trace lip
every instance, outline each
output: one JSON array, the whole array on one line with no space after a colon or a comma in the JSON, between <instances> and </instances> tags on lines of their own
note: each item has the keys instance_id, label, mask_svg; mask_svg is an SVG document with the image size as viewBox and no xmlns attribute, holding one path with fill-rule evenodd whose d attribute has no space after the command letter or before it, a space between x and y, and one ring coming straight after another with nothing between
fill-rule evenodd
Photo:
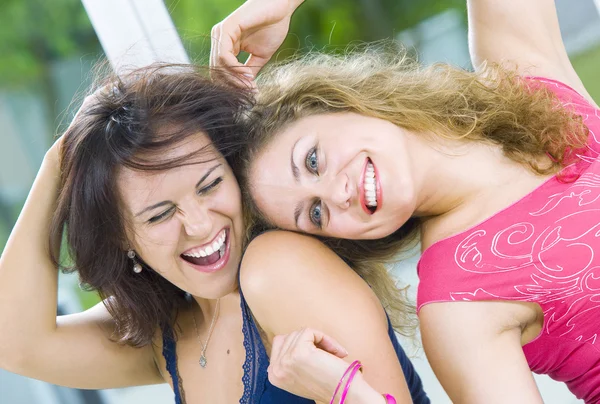
<instances>
[{"instance_id":1,"label":"lip","mask_svg":"<svg viewBox=\"0 0 600 404\"><path fill-rule=\"evenodd\" d=\"M230 255L231 244L230 237L230 230L229 226L224 228L226 237L225 244L225 251L222 257L216 262L212 264L208 265L197 265L187 261L180 256L179 257L183 262L196 270L200 272L207 273L213 273L218 271L225 267L229 261ZM216 233L214 238L209 242L202 245L191 248L183 252L182 254L198 248L199 247L205 247L209 245L214 242L223 229Z\"/></svg>"},{"instance_id":2,"label":"lip","mask_svg":"<svg viewBox=\"0 0 600 404\"><path fill-rule=\"evenodd\" d=\"M371 159L367 157L365 160L361 174L359 178L359 185L358 183L360 205L365 213L372 215L378 211L379 211L382 206L383 199L379 174L377 167ZM364 179L366 174L367 165L369 162L373 165L375 173L376 181L376 190L377 206L375 210L371 211L367 205L365 199L364 183Z\"/></svg>"},{"instance_id":3,"label":"lip","mask_svg":"<svg viewBox=\"0 0 600 404\"><path fill-rule=\"evenodd\" d=\"M381 209L383 205L383 201L382 188L380 180L380 176L377 167L373 161L371 159L371 164L373 165L375 173L376 183L376 190L377 206L374 213L375 213Z\"/></svg>"}]
</instances>

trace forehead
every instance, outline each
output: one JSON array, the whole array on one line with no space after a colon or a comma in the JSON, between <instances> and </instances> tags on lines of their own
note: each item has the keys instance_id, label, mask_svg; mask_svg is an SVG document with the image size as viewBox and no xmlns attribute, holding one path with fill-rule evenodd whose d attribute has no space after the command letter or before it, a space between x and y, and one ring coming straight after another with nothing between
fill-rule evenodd
<instances>
[{"instance_id":1,"label":"forehead","mask_svg":"<svg viewBox=\"0 0 600 404\"><path fill-rule=\"evenodd\" d=\"M346 112L340 112L338 113L324 113L306 116L300 118L292 122L280 129L274 138L276 140L283 137L287 137L293 135L300 136L308 131L309 132L330 133L332 129L337 128L341 125L346 124L350 118L358 116L357 114Z\"/></svg>"},{"instance_id":2,"label":"forehead","mask_svg":"<svg viewBox=\"0 0 600 404\"><path fill-rule=\"evenodd\" d=\"M254 202L261 213L273 223L282 228L296 230L293 213L295 205L301 197L297 188L290 188L278 183L259 180L251 185L251 195Z\"/></svg>"},{"instance_id":3,"label":"forehead","mask_svg":"<svg viewBox=\"0 0 600 404\"><path fill-rule=\"evenodd\" d=\"M121 196L127 208L131 210L149 201L153 201L157 197L168 197L169 191L173 191L185 183L191 182L196 183L202 174L211 167L218 163L227 164L205 134L200 133L195 136L191 136L183 142L156 152L154 156L144 156L144 158L158 165L183 157L190 156L190 164L183 165L165 170L139 170L126 167L120 167L117 174L117 185Z\"/></svg>"}]
</instances>

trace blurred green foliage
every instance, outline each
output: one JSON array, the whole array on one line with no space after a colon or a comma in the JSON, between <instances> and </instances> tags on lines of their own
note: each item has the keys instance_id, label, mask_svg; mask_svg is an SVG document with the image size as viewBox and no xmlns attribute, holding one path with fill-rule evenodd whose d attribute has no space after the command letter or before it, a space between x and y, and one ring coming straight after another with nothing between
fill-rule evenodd
<instances>
[{"instance_id":1,"label":"blurred green foliage","mask_svg":"<svg viewBox=\"0 0 600 404\"><path fill-rule=\"evenodd\" d=\"M0 9L2 22L0 26L0 87L21 87L43 80L52 61L88 54L101 54L101 50L88 18L80 0L3 0ZM464 0L422 0L417 2L412 0L331 0L321 1L307 0L293 19L291 33L283 49L292 49L330 45L343 45L356 40L367 41L387 38L429 16L450 7L464 7ZM184 41L186 47L193 59L205 62L210 46L210 28L244 2L240 0L165 0L166 4Z\"/></svg>"},{"instance_id":2,"label":"blurred green foliage","mask_svg":"<svg viewBox=\"0 0 600 404\"><path fill-rule=\"evenodd\" d=\"M573 58L572 59L572 64L585 85L588 92L593 97L597 104L600 104L600 80L598 80L598 73L600 70L600 46L597 47Z\"/></svg>"},{"instance_id":3,"label":"blurred green foliage","mask_svg":"<svg viewBox=\"0 0 600 404\"><path fill-rule=\"evenodd\" d=\"M77 0L3 0L0 9L2 22L0 26L0 86L5 87L20 87L40 79L48 70L50 62L74 56L79 56L85 53L97 53L101 52L95 35L81 2Z\"/></svg>"},{"instance_id":4,"label":"blurred green foliage","mask_svg":"<svg viewBox=\"0 0 600 404\"><path fill-rule=\"evenodd\" d=\"M370 41L394 37L398 32L415 25L421 20L452 7L465 11L465 0L372 0L306 0L293 17L289 36L278 55L279 58L286 57L298 50L314 48L320 49L326 46L343 46L356 41ZM166 0L165 2L188 51L193 59L201 63L206 63L210 44L210 28L242 4L242 0Z\"/></svg>"}]
</instances>

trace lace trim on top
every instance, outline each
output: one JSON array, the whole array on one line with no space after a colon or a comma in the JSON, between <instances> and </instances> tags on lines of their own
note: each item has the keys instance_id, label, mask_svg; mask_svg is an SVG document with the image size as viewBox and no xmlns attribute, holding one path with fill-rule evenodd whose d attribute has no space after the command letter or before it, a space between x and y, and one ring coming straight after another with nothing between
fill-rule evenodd
<instances>
[{"instance_id":1,"label":"lace trim on top","mask_svg":"<svg viewBox=\"0 0 600 404\"><path fill-rule=\"evenodd\" d=\"M247 305L242 292L240 288L240 301L243 324L242 331L244 340L243 343L246 354L246 359L243 365L244 374L242 380L244 387L244 391L239 403L242 404L259 404L261 396L263 392L267 377L268 357L261 340L260 335L255 323L252 319L250 311Z\"/></svg>"},{"instance_id":2,"label":"lace trim on top","mask_svg":"<svg viewBox=\"0 0 600 404\"><path fill-rule=\"evenodd\" d=\"M163 346L162 353L166 363L166 367L172 379L175 398L175 404L184 404L180 393L183 391L181 381L177 367L177 363L176 344L174 338L172 329L170 327L163 330Z\"/></svg>"},{"instance_id":3,"label":"lace trim on top","mask_svg":"<svg viewBox=\"0 0 600 404\"><path fill-rule=\"evenodd\" d=\"M265 349L260 338L260 333L255 323L252 319L250 311L240 289L240 300L242 319L243 344L246 355L245 361L243 365L243 373L242 382L244 387L242 396L239 401L240 404L259 404L266 382L267 377L268 357ZM183 392L182 380L178 373L176 344L174 338L173 331L170 327L163 330L163 346L162 353L166 363L166 367L172 379L175 398L175 404L185 404L185 399Z\"/></svg>"}]
</instances>

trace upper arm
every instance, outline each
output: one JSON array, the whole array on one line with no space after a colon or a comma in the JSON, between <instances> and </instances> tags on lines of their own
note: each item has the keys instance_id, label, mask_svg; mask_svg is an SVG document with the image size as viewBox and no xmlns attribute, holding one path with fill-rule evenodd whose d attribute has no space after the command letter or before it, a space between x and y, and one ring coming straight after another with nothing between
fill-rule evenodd
<instances>
[{"instance_id":1,"label":"upper arm","mask_svg":"<svg viewBox=\"0 0 600 404\"><path fill-rule=\"evenodd\" d=\"M420 312L421 332L426 355L436 375L454 403L542 403L540 395L524 355L521 345L521 331L520 324L514 320L514 312L520 308L509 302L449 302L445 303L432 303L423 307Z\"/></svg>"},{"instance_id":2,"label":"upper arm","mask_svg":"<svg viewBox=\"0 0 600 404\"><path fill-rule=\"evenodd\" d=\"M592 98L587 92L569 60L561 35L554 0L468 0L469 33L469 45L472 63L476 69L486 62L497 63L517 70L522 75L547 77L569 85L593 103Z\"/></svg>"},{"instance_id":3,"label":"upper arm","mask_svg":"<svg viewBox=\"0 0 600 404\"><path fill-rule=\"evenodd\" d=\"M276 231L261 235L251 243L244 256L241 271L241 286L249 306L260 325L271 339L274 335L287 334L303 327L317 329L334 338L350 353L346 360L351 361L357 359L363 363L365 379L375 390L392 394L399 399L411 400L404 376L395 351L388 335L388 325L384 310L369 286L336 255L319 241L312 237L288 232Z\"/></svg>"},{"instance_id":4,"label":"upper arm","mask_svg":"<svg viewBox=\"0 0 600 404\"><path fill-rule=\"evenodd\" d=\"M110 340L115 327L112 318L102 303L84 312L57 317L56 332L44 337L44 343L32 348L26 353L14 372L55 384L77 388L92 389L115 388L164 382L156 366L151 345L139 348L119 344Z\"/></svg>"}]
</instances>

